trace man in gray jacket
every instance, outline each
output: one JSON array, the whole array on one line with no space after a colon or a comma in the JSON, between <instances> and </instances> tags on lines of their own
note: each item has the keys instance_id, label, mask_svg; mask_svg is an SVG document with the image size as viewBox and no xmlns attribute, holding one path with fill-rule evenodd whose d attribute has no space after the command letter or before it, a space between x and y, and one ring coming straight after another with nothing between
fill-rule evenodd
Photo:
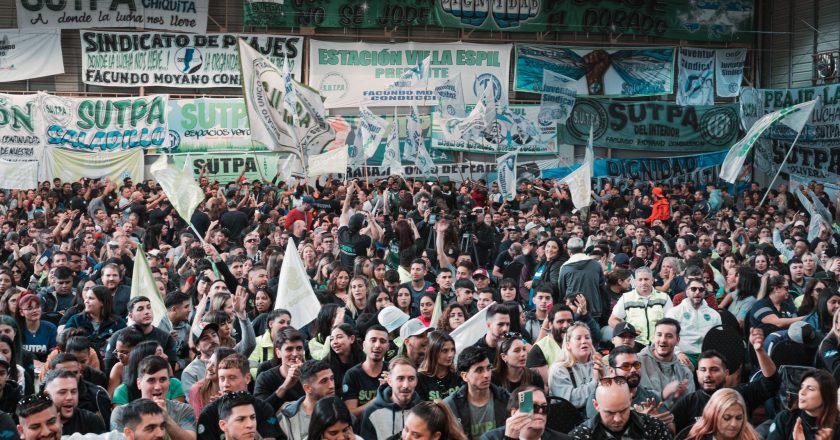
<instances>
[{"instance_id":1,"label":"man in gray jacket","mask_svg":"<svg viewBox=\"0 0 840 440\"><path fill-rule=\"evenodd\" d=\"M335 395L335 382L333 373L329 365L323 361L310 360L303 363L300 369L300 380L306 395L293 402L288 402L283 405L280 412L280 427L288 440L304 440L307 436L311 416L317 402L323 398Z\"/></svg>"},{"instance_id":2,"label":"man in gray jacket","mask_svg":"<svg viewBox=\"0 0 840 440\"><path fill-rule=\"evenodd\" d=\"M580 237L571 237L567 242L567 247L570 257L561 267L558 282L560 300L573 298L578 294L582 293L586 299L590 315L597 321L602 317L602 302L600 296L601 286L604 282L603 269L600 263L583 253L584 243Z\"/></svg>"},{"instance_id":3,"label":"man in gray jacket","mask_svg":"<svg viewBox=\"0 0 840 440\"><path fill-rule=\"evenodd\" d=\"M695 388L693 375L693 371L679 360L673 351L679 342L680 324L671 318L665 318L657 322L651 344L643 349L638 356L642 365L640 387L656 390L661 390L661 400L666 408L670 408L676 399L684 395L694 392Z\"/></svg>"},{"instance_id":4,"label":"man in gray jacket","mask_svg":"<svg viewBox=\"0 0 840 440\"><path fill-rule=\"evenodd\" d=\"M387 384L380 385L373 403L365 409L360 420L358 432L363 439L387 439L398 434L403 430L406 418L413 407L423 401L415 391L417 380L417 373L415 367L409 359L404 357L398 357L389 362L389 371Z\"/></svg>"}]
</instances>

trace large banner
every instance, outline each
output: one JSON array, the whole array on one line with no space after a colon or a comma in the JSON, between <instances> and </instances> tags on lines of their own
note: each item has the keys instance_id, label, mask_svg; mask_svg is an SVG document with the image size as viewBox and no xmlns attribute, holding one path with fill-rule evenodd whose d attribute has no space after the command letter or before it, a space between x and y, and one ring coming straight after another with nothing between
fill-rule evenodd
<instances>
[{"instance_id":1,"label":"large banner","mask_svg":"<svg viewBox=\"0 0 840 440\"><path fill-rule=\"evenodd\" d=\"M82 79L85 84L118 87L141 86L159 86L193 88L241 87L239 54L237 49L238 39L243 38L280 68L286 60L291 63L289 68L295 78L301 78L303 37L259 34L197 34L193 35L156 32L134 33L102 32L82 30L80 34L82 53Z\"/></svg>"},{"instance_id":2,"label":"large banner","mask_svg":"<svg viewBox=\"0 0 840 440\"><path fill-rule=\"evenodd\" d=\"M126 178L131 178L134 182L144 181L144 173L143 150L139 149L124 151L101 151L95 152L70 150L62 148L48 148L45 153L41 175L41 180L52 180L59 177L62 181L70 182L77 181L82 178L97 179L108 177L115 182L121 182Z\"/></svg>"},{"instance_id":3,"label":"large banner","mask_svg":"<svg viewBox=\"0 0 840 440\"><path fill-rule=\"evenodd\" d=\"M257 179L266 179L270 181L278 174L278 153L254 152L249 154L244 152L228 153L214 153L173 154L174 167L182 169L188 159L191 163L190 168L196 178L204 167L204 174L211 182L215 180L224 183L236 180L242 173L250 181Z\"/></svg>"},{"instance_id":4,"label":"large banner","mask_svg":"<svg viewBox=\"0 0 840 440\"><path fill-rule=\"evenodd\" d=\"M815 99L820 98L800 136L797 145L806 145L824 147L840 147L840 84L832 84L832 85L786 89L757 89L761 96L760 102L763 106L763 111L759 116L787 107ZM793 130L783 124L776 124L765 132L764 139L768 139L792 141L796 134Z\"/></svg>"},{"instance_id":5,"label":"large banner","mask_svg":"<svg viewBox=\"0 0 840 440\"><path fill-rule=\"evenodd\" d=\"M63 0L16 0L17 20L19 29L41 29L50 28L73 29L104 27L109 28L135 28L158 29L202 34L206 32L209 0L163 0L159 1L111 0L68 1Z\"/></svg>"},{"instance_id":6,"label":"large banner","mask_svg":"<svg viewBox=\"0 0 840 440\"><path fill-rule=\"evenodd\" d=\"M802 142L804 131L783 167L781 172L803 178L832 183L840 182L840 148L834 147L817 146ZM761 139L755 144L755 159L756 167L771 176L777 172L779 167L791 147L791 141Z\"/></svg>"},{"instance_id":7,"label":"large banner","mask_svg":"<svg viewBox=\"0 0 840 440\"><path fill-rule=\"evenodd\" d=\"M0 188L7 189L38 189L39 161L15 162L0 160Z\"/></svg>"},{"instance_id":8,"label":"large banner","mask_svg":"<svg viewBox=\"0 0 840 440\"><path fill-rule=\"evenodd\" d=\"M682 106L664 101L634 102L578 98L571 115L565 125L558 126L559 142L570 144L585 144L588 139L590 126L594 124L594 145L598 147L654 151L712 151L729 147L736 142L739 133L738 104L711 106Z\"/></svg>"},{"instance_id":9,"label":"large banner","mask_svg":"<svg viewBox=\"0 0 840 440\"><path fill-rule=\"evenodd\" d=\"M535 122L541 133L541 137L531 136L522 130L519 124L503 112L497 114L495 127L490 133L482 134L477 131L473 137L466 135L464 139L447 140L441 124L453 123L458 121L453 119L444 119L437 113L433 119L433 123L431 144L434 149L498 154L517 151L521 154L553 154L557 152L557 125L553 119L540 118L540 105L509 105L510 111L522 116L525 120Z\"/></svg>"},{"instance_id":10,"label":"large banner","mask_svg":"<svg viewBox=\"0 0 840 440\"><path fill-rule=\"evenodd\" d=\"M683 47L679 49L679 64L678 87L676 101L679 105L714 105L714 88L713 79L715 68L715 50L711 49Z\"/></svg>"},{"instance_id":11,"label":"large banner","mask_svg":"<svg viewBox=\"0 0 840 440\"><path fill-rule=\"evenodd\" d=\"M397 2L386 0L368 0L364 2L353 0L288 1L267 0L243 0L245 26L293 27L377 28L438 26L457 29L514 32L579 32L591 34L633 35L697 41L750 41L753 21L754 0L730 0L724 3L676 0L591 2L587 1L511 0L497 1L418 0L408 2Z\"/></svg>"},{"instance_id":12,"label":"large banner","mask_svg":"<svg viewBox=\"0 0 840 440\"><path fill-rule=\"evenodd\" d=\"M0 159L10 161L37 161L42 159L44 140L44 123L39 103L39 94L23 95L14 95L0 94Z\"/></svg>"},{"instance_id":13,"label":"large banner","mask_svg":"<svg viewBox=\"0 0 840 440\"><path fill-rule=\"evenodd\" d=\"M10 29L2 29L0 33L0 82L19 81L65 73L61 45L61 30L21 31Z\"/></svg>"},{"instance_id":14,"label":"large banner","mask_svg":"<svg viewBox=\"0 0 840 440\"><path fill-rule=\"evenodd\" d=\"M168 95L153 95L141 97L121 98L72 98L42 94L41 105L46 125L46 144L53 147L65 147L76 150L103 151L154 148L161 148L167 140L166 114Z\"/></svg>"},{"instance_id":15,"label":"large banner","mask_svg":"<svg viewBox=\"0 0 840 440\"><path fill-rule=\"evenodd\" d=\"M567 86L576 90L578 95L594 95L608 97L619 97L665 95L673 92L674 48L566 48L552 45L516 44L516 50L514 91L539 93L543 88L544 69L575 80Z\"/></svg>"},{"instance_id":16,"label":"large banner","mask_svg":"<svg viewBox=\"0 0 840 440\"><path fill-rule=\"evenodd\" d=\"M435 105L438 99L433 87L460 73L463 83L465 102L474 105L489 82L493 84L499 101L506 101L509 79L509 65L511 45L486 45L462 43L413 43L385 44L356 42L346 43L310 40L309 47L309 85L320 91L326 99L325 104L327 108L357 107L362 103L370 107L383 106ZM389 90L389 86L410 68L416 68L427 56L431 56L430 80L427 87Z\"/></svg>"},{"instance_id":17,"label":"large banner","mask_svg":"<svg viewBox=\"0 0 840 440\"><path fill-rule=\"evenodd\" d=\"M243 98L197 98L189 99L169 100L167 115L169 135L163 147L157 153L168 152L176 153L199 152L268 150L264 145L252 143L247 111Z\"/></svg>"}]
</instances>

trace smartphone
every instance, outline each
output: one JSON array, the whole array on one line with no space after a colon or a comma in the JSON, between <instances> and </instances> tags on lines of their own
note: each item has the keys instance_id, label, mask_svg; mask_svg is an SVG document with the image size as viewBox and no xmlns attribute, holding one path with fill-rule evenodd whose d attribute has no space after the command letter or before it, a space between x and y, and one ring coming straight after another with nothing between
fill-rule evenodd
<instances>
[{"instance_id":1,"label":"smartphone","mask_svg":"<svg viewBox=\"0 0 840 440\"><path fill-rule=\"evenodd\" d=\"M534 413L533 404L533 391L525 391L519 393L519 411L523 413Z\"/></svg>"},{"instance_id":2,"label":"smartphone","mask_svg":"<svg viewBox=\"0 0 840 440\"><path fill-rule=\"evenodd\" d=\"M429 224L435 224L436 222L437 216L434 214L430 214Z\"/></svg>"}]
</instances>

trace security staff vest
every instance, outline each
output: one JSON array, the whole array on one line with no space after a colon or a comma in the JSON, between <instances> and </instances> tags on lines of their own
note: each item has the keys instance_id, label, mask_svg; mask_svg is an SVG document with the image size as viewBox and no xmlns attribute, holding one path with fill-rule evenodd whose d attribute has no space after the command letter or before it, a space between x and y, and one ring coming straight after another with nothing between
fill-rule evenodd
<instances>
[{"instance_id":1,"label":"security staff vest","mask_svg":"<svg viewBox=\"0 0 840 440\"><path fill-rule=\"evenodd\" d=\"M636 328L641 333L636 337L636 341L646 346L649 345L651 337L654 333L655 325L659 320L665 317L665 307L670 298L666 293L661 292L654 290L649 296L645 297L640 295L634 290L623 294L624 307L626 316L625 320Z\"/></svg>"}]
</instances>

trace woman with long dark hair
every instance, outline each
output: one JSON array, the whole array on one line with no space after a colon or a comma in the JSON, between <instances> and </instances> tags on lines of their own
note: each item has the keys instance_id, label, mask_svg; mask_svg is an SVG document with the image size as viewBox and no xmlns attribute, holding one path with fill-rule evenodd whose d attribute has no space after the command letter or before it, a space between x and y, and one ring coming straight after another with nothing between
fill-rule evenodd
<instances>
[{"instance_id":1,"label":"woman with long dark hair","mask_svg":"<svg viewBox=\"0 0 840 440\"><path fill-rule=\"evenodd\" d=\"M325 302L337 304L343 307L347 305L349 298L349 289L351 274L347 268L339 265L329 274L329 280L327 283L325 291Z\"/></svg>"},{"instance_id":2,"label":"woman with long dark hair","mask_svg":"<svg viewBox=\"0 0 840 440\"><path fill-rule=\"evenodd\" d=\"M355 330L350 324L344 323L340 323L332 328L330 335L329 351L324 359L329 365L337 382L342 381L346 372L354 366L364 361L365 357L361 343ZM341 396L341 387L336 387L336 393Z\"/></svg>"},{"instance_id":3,"label":"woman with long dark hair","mask_svg":"<svg viewBox=\"0 0 840 440\"><path fill-rule=\"evenodd\" d=\"M344 322L345 318L346 309L342 306L335 304L326 304L321 307L316 318L309 326L309 348L311 357L318 360L323 359L327 354L329 347L327 343L327 339L331 334L332 328Z\"/></svg>"},{"instance_id":4,"label":"woman with long dark hair","mask_svg":"<svg viewBox=\"0 0 840 440\"><path fill-rule=\"evenodd\" d=\"M454 330L466 322L466 321L470 316L466 307L460 304L454 302L444 308L438 322L435 327L448 333Z\"/></svg>"},{"instance_id":5,"label":"woman with long dark hair","mask_svg":"<svg viewBox=\"0 0 840 440\"><path fill-rule=\"evenodd\" d=\"M418 369L416 391L421 399L429 401L443 399L458 390L464 383L456 371L455 364L455 343L452 337L446 332L440 330L436 330L429 333L429 345L427 354Z\"/></svg>"},{"instance_id":6,"label":"woman with long dark hair","mask_svg":"<svg viewBox=\"0 0 840 440\"><path fill-rule=\"evenodd\" d=\"M555 237L551 237L544 243L544 255L536 263L533 275L524 281L520 278L520 284L529 290L528 298L529 302L533 299L534 293L533 284L538 281L544 281L548 282L553 286L553 290L552 294L553 298L557 298L559 294L558 282L561 266L566 259L563 246L560 240ZM523 275L527 276L523 270Z\"/></svg>"},{"instance_id":7,"label":"woman with long dark hair","mask_svg":"<svg viewBox=\"0 0 840 440\"><path fill-rule=\"evenodd\" d=\"M766 440L808 439L840 439L840 428L838 430L837 383L832 375L823 370L811 370L802 375L798 397L790 410L785 410L776 415Z\"/></svg>"},{"instance_id":8,"label":"woman with long dark hair","mask_svg":"<svg viewBox=\"0 0 840 440\"><path fill-rule=\"evenodd\" d=\"M719 305L721 309L726 308L729 312L733 314L741 325L748 316L749 312L753 305L757 300L757 295L759 291L761 283L761 279L754 268L747 266L740 266L735 271L735 282L736 288L723 299Z\"/></svg>"},{"instance_id":9,"label":"woman with long dark hair","mask_svg":"<svg viewBox=\"0 0 840 440\"><path fill-rule=\"evenodd\" d=\"M425 243L420 244L420 235L413 223L408 220L399 220L393 224L393 235L391 239L388 243L388 251L385 259L387 269L398 270L400 265L400 261L412 261L419 257Z\"/></svg>"},{"instance_id":10,"label":"woman with long dark hair","mask_svg":"<svg viewBox=\"0 0 840 440\"><path fill-rule=\"evenodd\" d=\"M308 440L362 440L360 436L355 435L352 428L353 420L352 416L345 403L339 397L331 396L322 399L317 402L311 416L307 436Z\"/></svg>"},{"instance_id":11,"label":"woman with long dark hair","mask_svg":"<svg viewBox=\"0 0 840 440\"><path fill-rule=\"evenodd\" d=\"M448 406L441 400L423 402L413 407L406 418L402 432L401 439L406 440L410 439L465 440L469 438L462 432L462 428L459 422L454 416Z\"/></svg>"},{"instance_id":12,"label":"woman with long dark hair","mask_svg":"<svg viewBox=\"0 0 840 440\"><path fill-rule=\"evenodd\" d=\"M117 331L125 327L125 321L113 313L113 299L110 291L104 286L96 286L84 293L84 302L85 308L83 313L78 313L67 322L65 328L82 328L88 333L91 344L100 354L101 358L105 357L104 349L110 337Z\"/></svg>"},{"instance_id":13,"label":"woman with long dark hair","mask_svg":"<svg viewBox=\"0 0 840 440\"><path fill-rule=\"evenodd\" d=\"M527 353L527 348L521 335L517 333L508 333L503 336L497 348L497 352L494 369L491 378L492 383L510 392L523 385L532 385L544 390L545 386L541 376L535 371L526 367Z\"/></svg>"}]
</instances>

